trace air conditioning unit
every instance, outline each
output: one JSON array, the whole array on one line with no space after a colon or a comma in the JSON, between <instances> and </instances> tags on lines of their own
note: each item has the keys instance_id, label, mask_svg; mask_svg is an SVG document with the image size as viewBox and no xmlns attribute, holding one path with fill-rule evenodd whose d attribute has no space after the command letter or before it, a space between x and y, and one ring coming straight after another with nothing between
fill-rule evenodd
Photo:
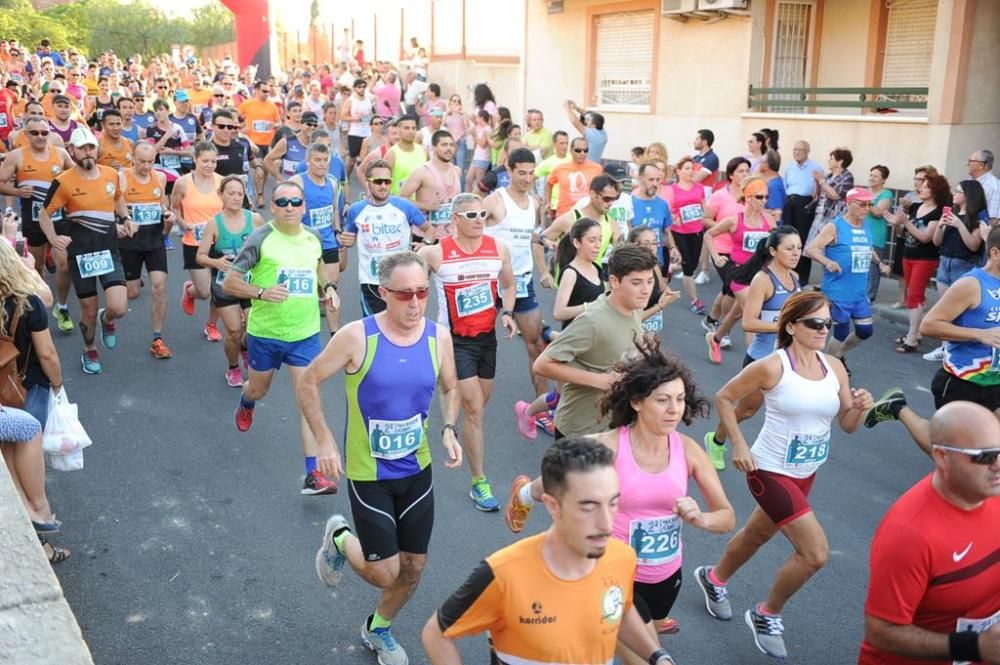
<instances>
[{"instance_id":1,"label":"air conditioning unit","mask_svg":"<svg viewBox=\"0 0 1000 665\"><path fill-rule=\"evenodd\" d=\"M661 0L661 14L667 15L683 14L693 12L697 10L698 0Z\"/></svg>"},{"instance_id":2,"label":"air conditioning unit","mask_svg":"<svg viewBox=\"0 0 1000 665\"><path fill-rule=\"evenodd\" d=\"M697 9L700 11L739 10L744 10L748 8L749 0L698 0L698 5Z\"/></svg>"}]
</instances>

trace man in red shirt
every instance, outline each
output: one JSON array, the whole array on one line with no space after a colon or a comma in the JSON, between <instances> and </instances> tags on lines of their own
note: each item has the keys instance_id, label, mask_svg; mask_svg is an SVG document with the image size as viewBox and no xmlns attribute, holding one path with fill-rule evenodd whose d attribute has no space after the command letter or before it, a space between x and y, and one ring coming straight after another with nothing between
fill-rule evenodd
<instances>
[{"instance_id":1,"label":"man in red shirt","mask_svg":"<svg viewBox=\"0 0 1000 665\"><path fill-rule=\"evenodd\" d=\"M937 410L930 424L934 472L916 484L890 508L874 535L870 557L870 584L865 609L865 634L858 665L907 665L921 663L1000 663L1000 460L1000 421L988 409L970 402L955 401Z\"/></svg>"}]
</instances>

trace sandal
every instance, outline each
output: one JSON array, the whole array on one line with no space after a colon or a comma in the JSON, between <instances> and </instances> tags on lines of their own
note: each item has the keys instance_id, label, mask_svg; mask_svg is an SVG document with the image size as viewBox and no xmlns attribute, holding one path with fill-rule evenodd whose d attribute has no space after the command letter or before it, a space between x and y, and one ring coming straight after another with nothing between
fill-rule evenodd
<instances>
[{"instance_id":1,"label":"sandal","mask_svg":"<svg viewBox=\"0 0 1000 665\"><path fill-rule=\"evenodd\" d=\"M68 559L71 553L70 550L56 546L48 542L45 538L39 537L40 543L50 564L58 564Z\"/></svg>"},{"instance_id":2,"label":"sandal","mask_svg":"<svg viewBox=\"0 0 1000 665\"><path fill-rule=\"evenodd\" d=\"M894 343L897 345L902 345L906 344L907 336L904 334L899 336L894 339ZM917 336L917 345L919 346L920 342L922 341L922 337Z\"/></svg>"},{"instance_id":3,"label":"sandal","mask_svg":"<svg viewBox=\"0 0 1000 665\"><path fill-rule=\"evenodd\" d=\"M918 346L908 344L904 341L895 347L895 351L898 353L912 353L918 351Z\"/></svg>"}]
</instances>

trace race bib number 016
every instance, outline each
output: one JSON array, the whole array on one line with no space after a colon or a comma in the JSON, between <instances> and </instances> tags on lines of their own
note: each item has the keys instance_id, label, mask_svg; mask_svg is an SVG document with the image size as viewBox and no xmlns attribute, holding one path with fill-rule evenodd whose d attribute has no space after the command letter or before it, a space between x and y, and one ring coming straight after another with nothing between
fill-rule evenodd
<instances>
[{"instance_id":1,"label":"race bib number 016","mask_svg":"<svg viewBox=\"0 0 1000 665\"><path fill-rule=\"evenodd\" d=\"M631 520L629 524L629 541L636 553L639 565L646 565L650 566L666 564L676 558L680 553L681 540L680 539L682 522L678 516L673 515L655 518L635 520Z\"/></svg>"},{"instance_id":2,"label":"race bib number 016","mask_svg":"<svg viewBox=\"0 0 1000 665\"><path fill-rule=\"evenodd\" d=\"M403 458L415 452L420 446L423 434L422 419L421 414L417 414L410 418L401 421L370 419L368 425L370 447L372 457L379 459L392 460Z\"/></svg>"},{"instance_id":3,"label":"race bib number 016","mask_svg":"<svg viewBox=\"0 0 1000 665\"><path fill-rule=\"evenodd\" d=\"M785 462L785 467L795 468L809 466L819 466L827 460L829 451L830 432L829 431L817 434L791 433L788 444Z\"/></svg>"},{"instance_id":4,"label":"race bib number 016","mask_svg":"<svg viewBox=\"0 0 1000 665\"><path fill-rule=\"evenodd\" d=\"M89 253L75 256L77 263L81 278L85 279L89 278L98 277L113 272L114 268L114 264L110 250L104 250L102 251Z\"/></svg>"},{"instance_id":5,"label":"race bib number 016","mask_svg":"<svg viewBox=\"0 0 1000 665\"><path fill-rule=\"evenodd\" d=\"M481 282L456 290L455 296L457 313L459 317L470 316L489 309L494 306L494 301L490 282Z\"/></svg>"},{"instance_id":6,"label":"race bib number 016","mask_svg":"<svg viewBox=\"0 0 1000 665\"><path fill-rule=\"evenodd\" d=\"M279 285L283 284L287 287L290 296L296 296L300 297L316 295L316 287L315 285L316 275L313 270L306 268L282 268L278 270L277 281Z\"/></svg>"}]
</instances>

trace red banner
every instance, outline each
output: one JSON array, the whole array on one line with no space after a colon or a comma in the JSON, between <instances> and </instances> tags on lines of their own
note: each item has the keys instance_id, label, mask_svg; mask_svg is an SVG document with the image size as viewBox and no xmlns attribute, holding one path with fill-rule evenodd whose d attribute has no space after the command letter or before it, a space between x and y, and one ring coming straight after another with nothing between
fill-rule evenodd
<instances>
[{"instance_id":1,"label":"red banner","mask_svg":"<svg viewBox=\"0 0 1000 665\"><path fill-rule=\"evenodd\" d=\"M241 69L253 64L257 66L257 78L266 79L271 73L270 33L271 29L269 7L269 0L221 0L223 4L233 12L235 19L235 26L237 49L237 62Z\"/></svg>"}]
</instances>

